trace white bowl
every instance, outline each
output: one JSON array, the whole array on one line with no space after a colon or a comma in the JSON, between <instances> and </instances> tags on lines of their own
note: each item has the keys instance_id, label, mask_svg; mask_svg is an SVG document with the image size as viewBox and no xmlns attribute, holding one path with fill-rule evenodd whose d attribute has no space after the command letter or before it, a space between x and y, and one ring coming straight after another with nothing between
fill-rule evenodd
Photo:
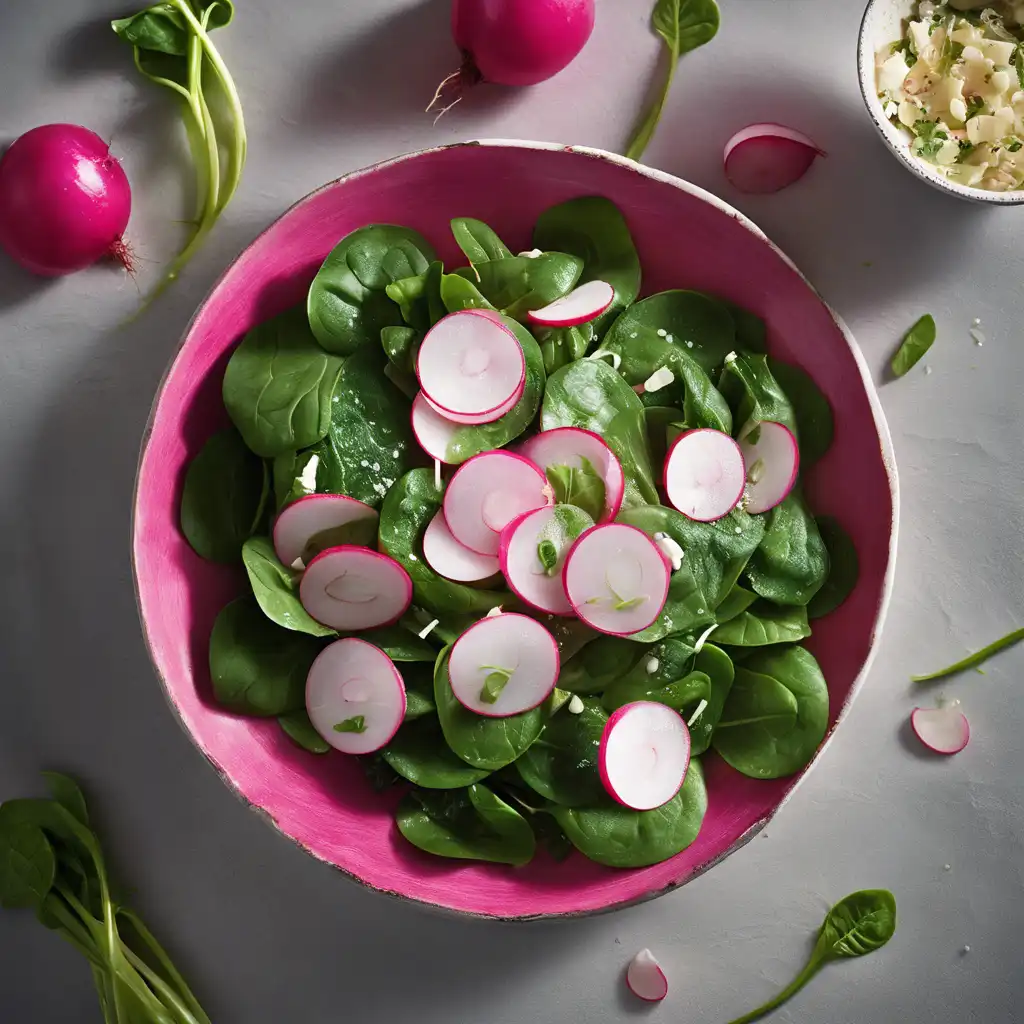
<instances>
[{"instance_id":1,"label":"white bowl","mask_svg":"<svg viewBox=\"0 0 1024 1024\"><path fill-rule=\"evenodd\" d=\"M886 117L876 89L875 55L880 48L901 38L903 20L911 16L916 6L915 0L869 0L861 25L858 52L859 78L864 101L877 130L888 147L904 166L920 179L942 191L968 201L993 205L1012 206L1024 203L1024 190L1005 192L995 192L964 186L949 180L929 163L913 155L910 150L911 136L905 130L897 128Z\"/></svg>"}]
</instances>

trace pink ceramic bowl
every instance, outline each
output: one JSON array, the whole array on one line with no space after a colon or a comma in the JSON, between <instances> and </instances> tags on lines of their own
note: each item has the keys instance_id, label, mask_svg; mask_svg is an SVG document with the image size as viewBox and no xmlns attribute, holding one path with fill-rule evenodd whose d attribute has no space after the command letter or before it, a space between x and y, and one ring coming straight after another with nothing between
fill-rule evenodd
<instances>
[{"instance_id":1,"label":"pink ceramic bowl","mask_svg":"<svg viewBox=\"0 0 1024 1024\"><path fill-rule=\"evenodd\" d=\"M173 710L195 743L228 785L309 853L373 888L433 906L488 917L516 919L595 912L648 899L682 884L741 846L768 822L801 778L757 782L733 771L712 753L705 758L710 807L698 840L677 858L642 870L610 870L576 856L559 865L542 853L525 869L435 859L416 850L399 837L391 819L399 793L372 793L358 765L341 755L317 757L295 748L274 722L235 717L214 704L207 662L208 639L217 611L246 585L240 571L208 564L193 553L177 527L185 465L211 433L228 422L221 401L221 381L229 353L243 332L301 300L321 261L344 234L371 221L411 225L431 240L448 263L460 262L447 225L457 214L478 217L491 224L515 251L530 247L531 225L547 206L585 193L606 195L624 211L641 257L646 293L679 286L707 290L751 309L767 321L772 354L803 365L827 394L836 412L835 443L806 484L816 511L838 515L855 541L862 569L856 591L838 611L817 624L809 646L821 662L831 693L831 730L841 720L868 668L888 600L894 563L898 498L890 438L869 376L854 341L792 264L740 212L688 183L605 152L524 142L485 142L444 147L400 158L349 175L306 197L266 230L228 269L196 314L157 394L142 450L135 500L133 550L140 613L147 644Z\"/></svg>"}]
</instances>

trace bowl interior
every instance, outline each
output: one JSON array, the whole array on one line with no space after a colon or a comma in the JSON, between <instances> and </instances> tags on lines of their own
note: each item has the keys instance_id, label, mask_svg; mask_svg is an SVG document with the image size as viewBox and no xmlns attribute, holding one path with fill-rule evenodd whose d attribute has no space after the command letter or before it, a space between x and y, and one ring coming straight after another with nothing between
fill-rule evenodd
<instances>
[{"instance_id":1,"label":"bowl interior","mask_svg":"<svg viewBox=\"0 0 1024 1024\"><path fill-rule=\"evenodd\" d=\"M321 261L343 234L371 221L410 225L429 237L450 266L461 262L447 226L453 215L475 216L491 223L514 251L529 248L532 223L546 206L583 194L605 194L624 211L642 259L645 294L675 286L706 290L741 304L767 320L771 354L804 366L831 400L836 418L835 444L805 481L814 509L840 518L857 546L862 573L856 590L839 610L817 623L809 645L823 666L831 696L830 734L865 669L888 594L894 537L895 485L887 433L856 348L819 297L786 259L735 211L690 185L607 154L538 144L496 143L444 147L360 171L307 197L262 234L226 272L198 312L159 390L145 442L137 481L133 549L140 611L149 648L173 709L194 741L230 786L309 852L373 887L444 908L504 918L588 912L644 899L681 883L733 850L774 812L800 778L761 782L739 775L710 753L705 759L710 805L699 839L670 862L632 871L611 871L576 856L561 866L542 853L525 870L439 860L420 853L398 837L391 818L399 793L372 793L358 764L342 756L315 757L295 747L274 723L226 714L213 700L207 658L209 632L220 608L245 588L242 571L206 563L192 552L177 527L184 467L210 434L227 423L220 396L222 374L231 350L244 331L302 299Z\"/></svg>"}]
</instances>

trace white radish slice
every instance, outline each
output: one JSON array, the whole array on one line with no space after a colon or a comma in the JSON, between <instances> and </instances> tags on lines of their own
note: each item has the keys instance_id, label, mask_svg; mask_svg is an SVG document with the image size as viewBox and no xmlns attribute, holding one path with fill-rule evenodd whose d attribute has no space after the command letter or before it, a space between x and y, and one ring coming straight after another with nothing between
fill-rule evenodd
<instances>
[{"instance_id":1,"label":"white radish slice","mask_svg":"<svg viewBox=\"0 0 1024 1024\"><path fill-rule=\"evenodd\" d=\"M805 135L793 129L775 123L761 123L748 126L735 134L726 144L724 155L724 168L727 179L740 191L753 194L774 193L796 182L806 173L817 157L828 155Z\"/></svg>"},{"instance_id":2,"label":"white radish slice","mask_svg":"<svg viewBox=\"0 0 1024 1024\"><path fill-rule=\"evenodd\" d=\"M550 632L536 620L517 613L507 613L479 620L462 633L452 646L448 667L450 685L457 700L470 711L486 717L507 717L532 709L546 700L554 688L560 669L560 660L557 644Z\"/></svg>"},{"instance_id":3,"label":"white radish slice","mask_svg":"<svg viewBox=\"0 0 1024 1024\"><path fill-rule=\"evenodd\" d=\"M727 434L713 429L699 429L683 432L673 443L665 460L664 483L669 502L688 518L704 523L722 518L737 505L744 493L745 475L743 455L737 442Z\"/></svg>"},{"instance_id":4,"label":"white radish slice","mask_svg":"<svg viewBox=\"0 0 1024 1024\"><path fill-rule=\"evenodd\" d=\"M541 309L530 311L528 315L531 321L545 326L558 327L567 327L579 325L591 321L604 312L611 304L614 298L614 288L603 280L593 280L579 286L572 291Z\"/></svg>"},{"instance_id":5,"label":"white radish slice","mask_svg":"<svg viewBox=\"0 0 1024 1024\"><path fill-rule=\"evenodd\" d=\"M637 810L650 810L663 805L674 797L682 786L689 763L691 743L688 729L677 712L663 704L647 701L638 701L621 707L609 717L601 738L599 754L599 772L605 788L614 799L625 806Z\"/></svg>"},{"instance_id":6,"label":"white radish slice","mask_svg":"<svg viewBox=\"0 0 1024 1024\"><path fill-rule=\"evenodd\" d=\"M763 421L741 436L739 443L745 466L747 503L746 510L753 514L766 512L783 501L795 484L799 470L799 448L796 438L786 426L774 421Z\"/></svg>"},{"instance_id":7,"label":"white radish slice","mask_svg":"<svg viewBox=\"0 0 1024 1024\"><path fill-rule=\"evenodd\" d=\"M520 452L546 472L548 467L561 465L578 468L585 458L603 478L606 490L604 519L613 520L620 510L624 493L624 474L619 460L599 435L583 428L562 427L541 432L528 440L520 448Z\"/></svg>"},{"instance_id":8,"label":"white radish slice","mask_svg":"<svg viewBox=\"0 0 1024 1024\"><path fill-rule=\"evenodd\" d=\"M474 415L446 411L435 405L424 392L420 392L430 407L439 415L458 425L481 425L498 419L510 412L520 400L525 389L525 379L506 402L497 408L486 413Z\"/></svg>"},{"instance_id":9,"label":"white radish slice","mask_svg":"<svg viewBox=\"0 0 1024 1024\"><path fill-rule=\"evenodd\" d=\"M659 1002L668 994L668 984L667 979L660 965L649 949L645 948L636 955L627 967L626 982L630 991L640 999L650 1002Z\"/></svg>"},{"instance_id":10,"label":"white radish slice","mask_svg":"<svg viewBox=\"0 0 1024 1024\"><path fill-rule=\"evenodd\" d=\"M410 605L412 596L412 583L405 569L389 556L364 548L348 545L341 545L324 550L309 563L300 581L299 594L303 607L317 621L339 631L349 632L380 627L397 621Z\"/></svg>"},{"instance_id":11,"label":"white radish slice","mask_svg":"<svg viewBox=\"0 0 1024 1024\"><path fill-rule=\"evenodd\" d=\"M477 422L488 422L508 411L510 399L522 390L525 380L525 361L522 348L514 334L501 321L498 315L486 310L462 310L445 316L425 336L418 351L416 369L421 388L436 409L447 417L470 416Z\"/></svg>"},{"instance_id":12,"label":"white radish slice","mask_svg":"<svg viewBox=\"0 0 1024 1024\"><path fill-rule=\"evenodd\" d=\"M959 708L959 701L940 708L915 708L911 716L912 729L920 741L933 752L945 755L954 755L964 749L970 738L970 729L968 721Z\"/></svg>"},{"instance_id":13,"label":"white radish slice","mask_svg":"<svg viewBox=\"0 0 1024 1024\"><path fill-rule=\"evenodd\" d=\"M473 551L494 556L498 555L500 531L510 522L525 512L547 504L545 477L538 467L524 457L502 450L493 450L474 456L461 465L448 485L443 502L445 520L454 538Z\"/></svg>"},{"instance_id":14,"label":"white radish slice","mask_svg":"<svg viewBox=\"0 0 1024 1024\"><path fill-rule=\"evenodd\" d=\"M302 557L312 539L322 533L339 529L350 524L365 520L376 527L379 517L376 510L362 502L347 496L332 494L311 494L295 500L282 511L274 523L273 540L276 555L282 564L291 566Z\"/></svg>"},{"instance_id":15,"label":"white radish slice","mask_svg":"<svg viewBox=\"0 0 1024 1024\"><path fill-rule=\"evenodd\" d=\"M419 445L431 458L444 463L448 463L447 453L449 445L456 433L460 430L462 425L444 417L431 405L424 394L420 392L412 402L411 423L413 432Z\"/></svg>"},{"instance_id":16,"label":"white radish slice","mask_svg":"<svg viewBox=\"0 0 1024 1024\"><path fill-rule=\"evenodd\" d=\"M380 649L358 638L344 638L331 643L315 659L307 675L306 688L306 709L313 726L326 742L340 751L351 754L366 754L384 747L395 735L406 713L406 693L403 679L392 660Z\"/></svg>"},{"instance_id":17,"label":"white radish slice","mask_svg":"<svg viewBox=\"0 0 1024 1024\"><path fill-rule=\"evenodd\" d=\"M424 557L431 568L440 575L450 580L467 583L481 581L499 573L499 562L496 557L477 553L459 543L452 535L444 518L443 511L439 510L429 524L424 534L422 543Z\"/></svg>"},{"instance_id":18,"label":"white radish slice","mask_svg":"<svg viewBox=\"0 0 1024 1024\"><path fill-rule=\"evenodd\" d=\"M653 540L639 529L624 524L612 523L594 527L580 536L567 554L563 571L563 581L569 602L579 618L596 630L613 635L628 635L647 628L658 618L664 606L670 581L670 564Z\"/></svg>"}]
</instances>

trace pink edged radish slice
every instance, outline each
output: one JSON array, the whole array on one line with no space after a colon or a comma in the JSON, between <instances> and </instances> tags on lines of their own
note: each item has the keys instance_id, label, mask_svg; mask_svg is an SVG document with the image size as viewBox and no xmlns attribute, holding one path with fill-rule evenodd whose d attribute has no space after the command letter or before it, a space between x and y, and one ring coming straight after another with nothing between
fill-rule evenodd
<instances>
[{"instance_id":1,"label":"pink edged radish slice","mask_svg":"<svg viewBox=\"0 0 1024 1024\"><path fill-rule=\"evenodd\" d=\"M665 998L668 992L668 984L667 979L660 965L649 949L643 949L633 959L627 967L626 982L630 991L640 999L650 1002L658 1002Z\"/></svg>"},{"instance_id":2,"label":"pink edged radish slice","mask_svg":"<svg viewBox=\"0 0 1024 1024\"><path fill-rule=\"evenodd\" d=\"M970 738L970 729L968 721L959 708L959 700L947 706L936 708L915 708L911 716L911 725L916 736L930 750L941 755L955 755L965 748Z\"/></svg>"},{"instance_id":3,"label":"pink edged radish slice","mask_svg":"<svg viewBox=\"0 0 1024 1024\"><path fill-rule=\"evenodd\" d=\"M486 717L506 717L524 712L540 705L553 691L560 669L560 660L557 644L551 633L536 620L517 613L505 613L479 620L460 635L452 647L448 667L450 685L457 700L470 711Z\"/></svg>"},{"instance_id":4,"label":"pink edged radish slice","mask_svg":"<svg viewBox=\"0 0 1024 1024\"><path fill-rule=\"evenodd\" d=\"M480 425L488 423L500 418L510 412L520 400L525 389L525 380L505 403L497 408L486 413L474 415L448 412L436 406L424 392L420 392L429 406L440 416L459 426L466 425Z\"/></svg>"},{"instance_id":5,"label":"pink edged radish slice","mask_svg":"<svg viewBox=\"0 0 1024 1024\"><path fill-rule=\"evenodd\" d=\"M563 582L568 600L579 618L596 630L613 635L628 635L647 628L658 618L665 604L670 580L671 566L655 542L641 530L624 524L614 523L594 527L580 536L567 554L563 570Z\"/></svg>"},{"instance_id":6,"label":"pink edged radish slice","mask_svg":"<svg viewBox=\"0 0 1024 1024\"><path fill-rule=\"evenodd\" d=\"M299 594L303 607L316 621L340 631L349 632L380 627L397 621L412 602L412 584L406 570L389 556L365 548L349 545L341 545L324 550L309 563L300 581Z\"/></svg>"},{"instance_id":7,"label":"pink edged radish slice","mask_svg":"<svg viewBox=\"0 0 1024 1024\"><path fill-rule=\"evenodd\" d=\"M603 280L593 280L579 286L572 291L541 309L530 311L528 315L530 320L541 325L553 327L565 327L576 326L593 320L605 311L611 304L614 298L614 288Z\"/></svg>"},{"instance_id":8,"label":"pink edged radish slice","mask_svg":"<svg viewBox=\"0 0 1024 1024\"><path fill-rule=\"evenodd\" d=\"M525 360L522 348L514 334L502 323L498 315L486 310L462 310L445 316L425 336L418 351L416 369L422 391L437 411L449 418L468 416L478 423L489 422L500 417L516 402L514 396L522 393L525 380Z\"/></svg>"},{"instance_id":9,"label":"pink edged radish slice","mask_svg":"<svg viewBox=\"0 0 1024 1024\"><path fill-rule=\"evenodd\" d=\"M724 168L727 179L740 191L752 194L774 193L796 182L806 173L817 157L828 155L805 135L793 129L775 123L761 123L748 126L735 134L726 144L724 156Z\"/></svg>"},{"instance_id":10,"label":"pink edged radish slice","mask_svg":"<svg viewBox=\"0 0 1024 1024\"><path fill-rule=\"evenodd\" d=\"M423 554L430 567L438 574L450 580L464 583L481 581L499 573L499 562L496 557L477 553L459 543L452 535L444 518L443 511L439 510L429 524L423 536Z\"/></svg>"},{"instance_id":11,"label":"pink edged radish slice","mask_svg":"<svg viewBox=\"0 0 1024 1024\"><path fill-rule=\"evenodd\" d=\"M746 511L753 514L763 513L781 503L790 492L795 484L799 470L799 448L796 438L786 426L774 421L763 421L744 433L738 440L745 465L747 502Z\"/></svg>"},{"instance_id":12,"label":"pink edged radish slice","mask_svg":"<svg viewBox=\"0 0 1024 1024\"><path fill-rule=\"evenodd\" d=\"M431 458L444 463L448 463L447 451L452 439L462 425L444 417L431 405L424 394L420 391L412 403L411 423L413 432L419 445Z\"/></svg>"},{"instance_id":13,"label":"pink edged radish slice","mask_svg":"<svg viewBox=\"0 0 1024 1024\"><path fill-rule=\"evenodd\" d=\"M744 494L745 476L743 455L737 442L727 434L713 429L699 429L683 432L673 443L665 460L664 483L669 502L684 515L696 521L709 522L722 518L738 504Z\"/></svg>"},{"instance_id":14,"label":"pink edged radish slice","mask_svg":"<svg viewBox=\"0 0 1024 1024\"><path fill-rule=\"evenodd\" d=\"M276 519L273 530L273 542L277 557L285 566L294 566L297 560L305 558L311 542L320 535L333 534L355 524L365 524L366 530L375 535L379 517L377 511L364 503L347 496L332 494L311 494L298 499L286 507ZM322 544L321 548L334 545Z\"/></svg>"},{"instance_id":15,"label":"pink edged radish slice","mask_svg":"<svg viewBox=\"0 0 1024 1024\"><path fill-rule=\"evenodd\" d=\"M461 465L450 481L444 496L443 511L449 530L457 541L476 552L494 556L498 555L500 531L510 522L525 512L544 506L547 502L545 477L538 467L524 457L502 450L493 450L474 456Z\"/></svg>"},{"instance_id":16,"label":"pink edged radish slice","mask_svg":"<svg viewBox=\"0 0 1024 1024\"><path fill-rule=\"evenodd\" d=\"M682 787L689 763L691 745L689 731L678 713L664 704L647 701L639 701L622 706L609 717L601 738L599 754L599 772L605 788L614 799L625 806L637 810L650 810L661 806L673 798Z\"/></svg>"},{"instance_id":17,"label":"pink edged radish slice","mask_svg":"<svg viewBox=\"0 0 1024 1024\"><path fill-rule=\"evenodd\" d=\"M563 465L578 469L586 459L602 475L605 485L605 520L613 520L621 508L624 492L624 475L619 460L599 435L583 428L561 427L542 432L529 439L520 448L520 453L546 471L549 467Z\"/></svg>"},{"instance_id":18,"label":"pink edged radish slice","mask_svg":"<svg viewBox=\"0 0 1024 1024\"><path fill-rule=\"evenodd\" d=\"M329 745L347 754L366 754L384 747L395 735L406 713L406 693L403 679L392 660L378 648L358 638L344 638L331 643L317 656L308 673L306 684L306 709L313 727Z\"/></svg>"}]
</instances>

